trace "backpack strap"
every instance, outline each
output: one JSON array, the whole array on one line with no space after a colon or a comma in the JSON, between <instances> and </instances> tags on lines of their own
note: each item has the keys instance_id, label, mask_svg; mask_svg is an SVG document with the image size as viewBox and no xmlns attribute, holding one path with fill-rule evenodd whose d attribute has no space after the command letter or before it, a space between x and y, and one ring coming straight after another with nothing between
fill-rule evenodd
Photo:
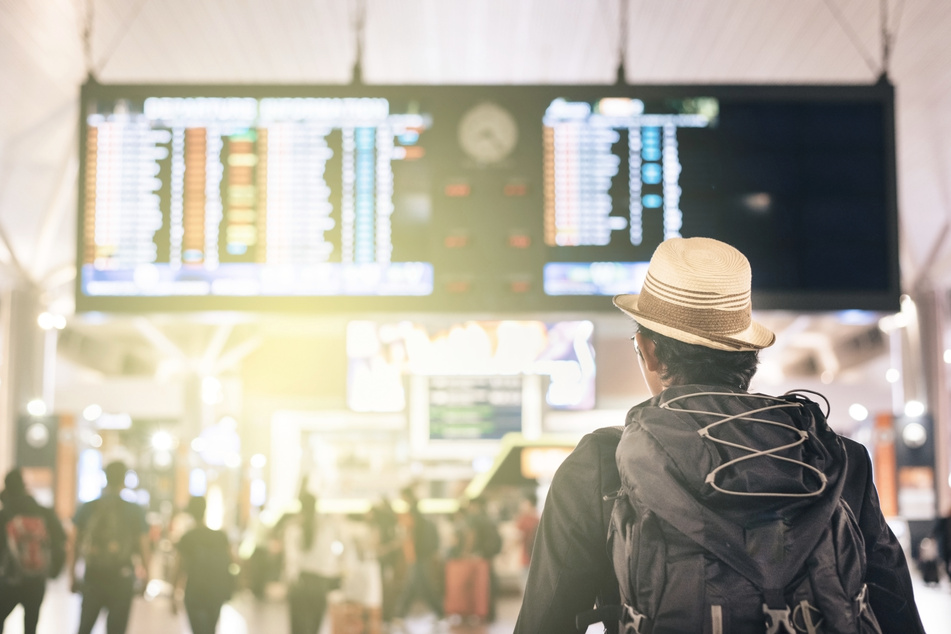
<instances>
[{"instance_id":1,"label":"backpack strap","mask_svg":"<svg viewBox=\"0 0 951 634\"><path fill-rule=\"evenodd\" d=\"M723 617L723 606L714 604L710 606L711 608L711 634L724 634Z\"/></svg>"},{"instance_id":2,"label":"backpack strap","mask_svg":"<svg viewBox=\"0 0 951 634\"><path fill-rule=\"evenodd\" d=\"M863 582L860 592L853 600L853 604L856 616L857 616L870 609L870 605L868 599L868 586Z\"/></svg>"},{"instance_id":3,"label":"backpack strap","mask_svg":"<svg viewBox=\"0 0 951 634\"><path fill-rule=\"evenodd\" d=\"M580 632L584 632L590 625L600 622L604 623L615 622L619 623L619 634L652 634L653 622L643 614L639 612L631 606L626 605L614 605L598 607L576 615L576 629Z\"/></svg>"},{"instance_id":4,"label":"backpack strap","mask_svg":"<svg viewBox=\"0 0 951 634\"><path fill-rule=\"evenodd\" d=\"M792 619L797 631L802 632L806 632L806 634L817 634L819 628L824 622L820 611L816 608L807 600L803 598L793 612ZM813 618L813 612L819 614L818 623ZM802 626L798 625L801 620Z\"/></svg>"}]
</instances>

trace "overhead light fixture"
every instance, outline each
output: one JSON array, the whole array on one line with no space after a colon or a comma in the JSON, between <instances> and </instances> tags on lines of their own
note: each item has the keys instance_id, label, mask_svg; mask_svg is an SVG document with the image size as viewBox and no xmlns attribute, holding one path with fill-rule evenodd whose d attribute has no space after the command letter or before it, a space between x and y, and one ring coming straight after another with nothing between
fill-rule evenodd
<instances>
[{"instance_id":1,"label":"overhead light fixture","mask_svg":"<svg viewBox=\"0 0 951 634\"><path fill-rule=\"evenodd\" d=\"M917 422L913 422L908 424L903 428L901 436L905 445L912 449L916 449L921 447L927 442L927 431L921 423Z\"/></svg>"},{"instance_id":2,"label":"overhead light fixture","mask_svg":"<svg viewBox=\"0 0 951 634\"><path fill-rule=\"evenodd\" d=\"M33 399L27 403L26 410L32 416L38 417L46 415L47 411L47 404L41 399Z\"/></svg>"},{"instance_id":3,"label":"overhead light fixture","mask_svg":"<svg viewBox=\"0 0 951 634\"><path fill-rule=\"evenodd\" d=\"M62 315L58 315L48 312L42 312L37 318L37 323L42 330L47 331L55 329L58 330L63 330L66 325L66 318Z\"/></svg>"},{"instance_id":4,"label":"overhead light fixture","mask_svg":"<svg viewBox=\"0 0 951 634\"><path fill-rule=\"evenodd\" d=\"M223 395L221 382L217 377L211 376L207 376L202 379L202 385L201 389L202 401L206 404L211 405L219 403L223 401Z\"/></svg>"},{"instance_id":5,"label":"overhead light fixture","mask_svg":"<svg viewBox=\"0 0 951 634\"><path fill-rule=\"evenodd\" d=\"M94 422L102 416L103 412L102 407L97 404L89 404L83 411L82 415L85 420L90 422Z\"/></svg>"},{"instance_id":6,"label":"overhead light fixture","mask_svg":"<svg viewBox=\"0 0 951 634\"><path fill-rule=\"evenodd\" d=\"M905 416L912 418L920 417L925 411L925 406L922 402L915 400L911 400L906 402L904 410Z\"/></svg>"},{"instance_id":7,"label":"overhead light fixture","mask_svg":"<svg viewBox=\"0 0 951 634\"><path fill-rule=\"evenodd\" d=\"M867 408L862 405L858 403L855 403L850 406L848 411L851 418L859 422L866 420L869 416L869 412Z\"/></svg>"},{"instance_id":8,"label":"overhead light fixture","mask_svg":"<svg viewBox=\"0 0 951 634\"><path fill-rule=\"evenodd\" d=\"M172 450L176 443L175 438L167 431L161 430L154 433L151 438L151 444L154 450L158 452L167 452Z\"/></svg>"}]
</instances>

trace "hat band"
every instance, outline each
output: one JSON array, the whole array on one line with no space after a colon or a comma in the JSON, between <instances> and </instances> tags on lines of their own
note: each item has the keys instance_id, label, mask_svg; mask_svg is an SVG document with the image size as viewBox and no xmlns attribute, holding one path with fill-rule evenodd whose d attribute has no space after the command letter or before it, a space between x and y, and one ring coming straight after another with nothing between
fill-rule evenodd
<instances>
[{"instance_id":1,"label":"hat band","mask_svg":"<svg viewBox=\"0 0 951 634\"><path fill-rule=\"evenodd\" d=\"M642 291L649 292L662 300L684 305L711 307L724 311L737 310L747 310L750 305L750 291L748 287L743 291L730 294L708 291L707 292L683 288L662 281L656 278L648 271L644 283Z\"/></svg>"},{"instance_id":2,"label":"hat band","mask_svg":"<svg viewBox=\"0 0 951 634\"><path fill-rule=\"evenodd\" d=\"M707 333L727 336L742 332L751 325L752 319L749 303L744 309L730 311L707 308L694 308L671 303L655 296L645 286L642 290L638 303L638 312L648 319L674 327L698 333Z\"/></svg>"}]
</instances>

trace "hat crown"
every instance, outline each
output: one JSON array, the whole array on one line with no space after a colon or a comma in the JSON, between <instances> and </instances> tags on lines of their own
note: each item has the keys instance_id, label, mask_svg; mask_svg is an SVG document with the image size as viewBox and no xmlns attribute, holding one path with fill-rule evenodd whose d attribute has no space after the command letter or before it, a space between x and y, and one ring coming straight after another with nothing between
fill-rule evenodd
<instances>
[{"instance_id":1,"label":"hat crown","mask_svg":"<svg viewBox=\"0 0 951 634\"><path fill-rule=\"evenodd\" d=\"M663 301L681 306L708 309L734 311L751 309L751 268L745 256L730 245L708 238L668 239L658 247L651 259L644 285L644 291Z\"/></svg>"}]
</instances>

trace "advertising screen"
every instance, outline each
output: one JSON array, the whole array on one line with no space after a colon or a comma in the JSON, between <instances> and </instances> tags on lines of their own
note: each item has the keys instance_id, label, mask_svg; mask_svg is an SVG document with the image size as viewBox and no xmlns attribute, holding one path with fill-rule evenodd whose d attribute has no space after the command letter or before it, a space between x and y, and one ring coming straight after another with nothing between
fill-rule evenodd
<instances>
[{"instance_id":1,"label":"advertising screen","mask_svg":"<svg viewBox=\"0 0 951 634\"><path fill-rule=\"evenodd\" d=\"M538 375L546 378L545 403L553 410L589 410L595 406L596 365L593 343L594 325L588 320L550 322L530 321L474 321L435 327L412 322L382 323L361 320L349 322L347 329L347 398L349 409L360 412L403 412L408 405L407 383L410 376L428 376L430 426L437 419L436 427L449 429L455 423L456 434L462 426L475 435L480 421L506 419L510 431L518 431L521 423L522 393L521 375ZM502 426L493 426L495 438L503 436Z\"/></svg>"}]
</instances>

